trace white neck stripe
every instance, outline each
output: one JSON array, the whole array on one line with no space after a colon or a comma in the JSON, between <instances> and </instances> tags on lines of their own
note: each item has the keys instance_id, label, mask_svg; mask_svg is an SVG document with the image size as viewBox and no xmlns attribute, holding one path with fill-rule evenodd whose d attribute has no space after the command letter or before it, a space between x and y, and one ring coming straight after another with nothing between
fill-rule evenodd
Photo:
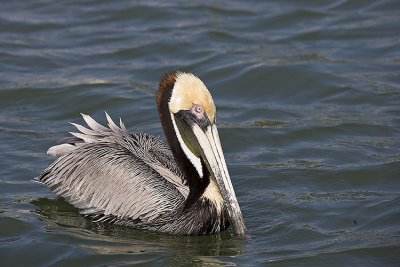
<instances>
[{"instance_id":1,"label":"white neck stripe","mask_svg":"<svg viewBox=\"0 0 400 267\"><path fill-rule=\"evenodd\" d=\"M174 116L171 112L171 118L175 132L182 149L187 157L193 165L197 171L201 179L203 176L203 170L200 158L194 155L191 151L187 146L184 141L177 127L174 117Z\"/></svg>"}]
</instances>

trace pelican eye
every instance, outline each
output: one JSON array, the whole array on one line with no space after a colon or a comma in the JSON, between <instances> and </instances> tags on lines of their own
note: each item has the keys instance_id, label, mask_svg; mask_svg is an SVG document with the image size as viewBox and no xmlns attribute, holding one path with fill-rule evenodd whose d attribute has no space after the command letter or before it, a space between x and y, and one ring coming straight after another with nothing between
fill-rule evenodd
<instances>
[{"instance_id":1,"label":"pelican eye","mask_svg":"<svg viewBox=\"0 0 400 267\"><path fill-rule=\"evenodd\" d=\"M203 113L203 108L200 106L199 105L195 105L195 107L194 111L197 113Z\"/></svg>"},{"instance_id":2,"label":"pelican eye","mask_svg":"<svg viewBox=\"0 0 400 267\"><path fill-rule=\"evenodd\" d=\"M205 117L204 110L202 106L197 104L193 104L191 110L190 110L192 114L194 114L196 118L200 120L204 118Z\"/></svg>"}]
</instances>

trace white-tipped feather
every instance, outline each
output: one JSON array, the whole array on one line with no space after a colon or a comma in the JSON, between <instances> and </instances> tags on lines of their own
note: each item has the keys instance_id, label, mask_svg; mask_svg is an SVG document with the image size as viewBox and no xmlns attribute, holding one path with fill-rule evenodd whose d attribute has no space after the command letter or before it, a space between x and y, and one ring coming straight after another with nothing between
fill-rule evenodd
<instances>
[{"instance_id":1,"label":"white-tipped feather","mask_svg":"<svg viewBox=\"0 0 400 267\"><path fill-rule=\"evenodd\" d=\"M89 135L96 135L97 133L96 131L92 130L89 129L79 124L73 123L69 123L74 126L78 129L78 130L84 134Z\"/></svg>"},{"instance_id":2,"label":"white-tipped feather","mask_svg":"<svg viewBox=\"0 0 400 267\"><path fill-rule=\"evenodd\" d=\"M76 149L76 146L69 144L63 144L59 145L53 146L48 149L47 153L49 156L58 157L62 156L70 152L75 149Z\"/></svg>"},{"instance_id":3,"label":"white-tipped feather","mask_svg":"<svg viewBox=\"0 0 400 267\"><path fill-rule=\"evenodd\" d=\"M108 122L108 125L111 130L115 132L117 132L121 130L114 122L110 116L109 116L107 112L105 112L106 117Z\"/></svg>"},{"instance_id":4,"label":"white-tipped feather","mask_svg":"<svg viewBox=\"0 0 400 267\"><path fill-rule=\"evenodd\" d=\"M86 143L93 143L95 140L96 139L92 137L94 136L87 135L82 133L70 132L68 132L72 135L78 138L83 140Z\"/></svg>"},{"instance_id":5,"label":"white-tipped feather","mask_svg":"<svg viewBox=\"0 0 400 267\"><path fill-rule=\"evenodd\" d=\"M125 123L123 123L121 118L119 118L120 127L123 131L128 132L124 124Z\"/></svg>"},{"instance_id":6,"label":"white-tipped feather","mask_svg":"<svg viewBox=\"0 0 400 267\"><path fill-rule=\"evenodd\" d=\"M81 114L83 118L87 124L92 130L99 131L108 131L108 129L102 125L98 123L88 115L81 113Z\"/></svg>"},{"instance_id":7,"label":"white-tipped feather","mask_svg":"<svg viewBox=\"0 0 400 267\"><path fill-rule=\"evenodd\" d=\"M79 145L83 143L92 143L102 141L109 141L108 139L112 140L112 136L124 134L129 134L124 124L120 118L120 122L119 120L120 127L117 126L107 112L105 113L110 129L98 123L92 118L88 115L80 113L87 124L90 128L90 129L83 126L79 124L70 122L70 124L77 128L78 132L71 132L69 133L82 141L76 141L72 144L63 144L50 147L47 153L48 155L56 157L60 157L65 155L76 148Z\"/></svg>"}]
</instances>

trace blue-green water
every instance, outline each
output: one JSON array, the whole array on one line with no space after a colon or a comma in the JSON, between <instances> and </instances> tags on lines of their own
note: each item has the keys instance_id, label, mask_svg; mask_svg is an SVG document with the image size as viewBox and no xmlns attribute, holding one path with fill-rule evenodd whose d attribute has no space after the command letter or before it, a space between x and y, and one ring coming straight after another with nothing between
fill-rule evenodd
<instances>
[{"instance_id":1,"label":"blue-green water","mask_svg":"<svg viewBox=\"0 0 400 267\"><path fill-rule=\"evenodd\" d=\"M395 0L361 1L203 1L199 2L121 1L2 1L0 13L0 266L117 266L138 264L152 266L168 265L313 266L397 266L400 258L400 2ZM206 83L216 102L220 136L236 193L243 212L249 236L245 239L235 238L230 230L216 236L176 237L110 226L93 224L48 189L30 181L52 161L45 151L74 128L68 122L82 122L80 111L104 122L104 109L114 117L122 117L129 129L163 136L156 109L154 96L160 77L165 73L176 69L193 72Z\"/></svg>"}]
</instances>

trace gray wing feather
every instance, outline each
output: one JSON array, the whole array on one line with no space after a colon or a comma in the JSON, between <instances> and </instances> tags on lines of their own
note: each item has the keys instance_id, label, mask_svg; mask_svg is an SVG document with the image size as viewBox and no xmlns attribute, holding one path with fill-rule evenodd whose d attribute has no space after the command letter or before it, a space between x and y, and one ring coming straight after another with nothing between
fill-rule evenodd
<instances>
[{"instance_id":1,"label":"gray wing feather","mask_svg":"<svg viewBox=\"0 0 400 267\"><path fill-rule=\"evenodd\" d=\"M120 119L120 128L114 123L110 116L106 113L109 128L104 127L87 115L82 115L89 128L72 123L81 133L70 133L76 137L73 144L69 143L65 150L58 149L58 159L54 162L38 177L38 181L48 186L57 194L67 199L84 214L93 216L100 220L107 220L115 222L134 221L144 224L167 216L181 206L188 194L189 188L182 183L182 175L173 158L171 151L159 138L142 133L134 134L129 133Z\"/></svg>"}]
</instances>

